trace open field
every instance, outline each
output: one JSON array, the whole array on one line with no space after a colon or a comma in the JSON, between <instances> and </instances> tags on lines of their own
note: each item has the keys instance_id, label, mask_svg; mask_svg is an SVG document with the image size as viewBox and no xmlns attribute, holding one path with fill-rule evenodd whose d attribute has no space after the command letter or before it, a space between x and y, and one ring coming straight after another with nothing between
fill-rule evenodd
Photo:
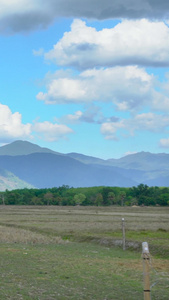
<instances>
[{"instance_id":1,"label":"open field","mask_svg":"<svg viewBox=\"0 0 169 300\"><path fill-rule=\"evenodd\" d=\"M152 256L151 275L151 284L157 283L152 289L152 299L169 300L169 208L152 207L71 207L51 206L47 207L25 206L0 206L0 240L1 274L0 299L31 299L48 300L52 299L93 300L143 300L143 281L141 251L141 243L145 241L149 243L150 252ZM126 251L122 250L121 218L125 218L126 232Z\"/></svg>"}]
</instances>

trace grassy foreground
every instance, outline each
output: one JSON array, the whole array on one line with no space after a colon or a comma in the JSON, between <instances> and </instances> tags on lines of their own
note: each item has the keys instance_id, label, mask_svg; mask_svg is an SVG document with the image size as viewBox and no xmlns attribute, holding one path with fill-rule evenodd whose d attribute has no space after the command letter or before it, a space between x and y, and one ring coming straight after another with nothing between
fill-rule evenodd
<instances>
[{"instance_id":1,"label":"grassy foreground","mask_svg":"<svg viewBox=\"0 0 169 300\"><path fill-rule=\"evenodd\" d=\"M169 208L149 208L87 207L42 207L0 206L0 268L1 272L0 299L40 299L48 300L52 299L93 300L143 300L143 282L141 250L141 243L147 241L152 255L151 270L151 285L156 284L152 288L152 299L169 300ZM121 218L125 218L127 251L122 250Z\"/></svg>"}]
</instances>

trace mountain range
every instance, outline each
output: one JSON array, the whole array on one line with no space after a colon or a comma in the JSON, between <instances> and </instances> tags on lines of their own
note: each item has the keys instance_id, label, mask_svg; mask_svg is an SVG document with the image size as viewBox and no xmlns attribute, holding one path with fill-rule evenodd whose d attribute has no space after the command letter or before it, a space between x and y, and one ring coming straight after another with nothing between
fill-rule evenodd
<instances>
[{"instance_id":1,"label":"mountain range","mask_svg":"<svg viewBox=\"0 0 169 300\"><path fill-rule=\"evenodd\" d=\"M71 187L111 186L130 187L139 185L141 183L151 186L169 186L169 154L162 153L160 154L154 154L147 152L141 152L128 155L119 159L111 159L105 160L98 158L81 154L75 153L62 154L26 141L15 141L10 144L0 147L0 192L6 189L27 188L33 187L38 188L43 188L58 187L63 185L67 185Z\"/></svg>"}]
</instances>

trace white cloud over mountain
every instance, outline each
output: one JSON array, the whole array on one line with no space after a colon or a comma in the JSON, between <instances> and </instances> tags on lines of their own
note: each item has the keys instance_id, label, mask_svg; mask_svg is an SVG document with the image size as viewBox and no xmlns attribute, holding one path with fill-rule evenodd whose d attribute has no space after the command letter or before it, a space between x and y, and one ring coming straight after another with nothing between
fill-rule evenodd
<instances>
[{"instance_id":1,"label":"white cloud over mountain","mask_svg":"<svg viewBox=\"0 0 169 300\"><path fill-rule=\"evenodd\" d=\"M73 130L65 125L59 124L54 124L50 122L46 121L43 122L35 123L33 127L33 131L35 131L37 135L38 134L40 138L42 138L47 141L54 142L52 141L56 141L60 139L64 139L68 137L66 136L71 133L73 133Z\"/></svg>"},{"instance_id":2,"label":"white cloud over mountain","mask_svg":"<svg viewBox=\"0 0 169 300\"><path fill-rule=\"evenodd\" d=\"M31 136L31 124L23 124L22 121L22 117L20 113L18 112L13 113L7 105L0 104L0 138L1 142L7 142L12 139L25 138L30 138Z\"/></svg>"},{"instance_id":3,"label":"white cloud over mountain","mask_svg":"<svg viewBox=\"0 0 169 300\"><path fill-rule=\"evenodd\" d=\"M63 124L52 123L47 121L41 122L36 122L33 124L29 123L25 124L22 123L22 115L18 112L13 113L7 105L0 104L0 139L1 143L5 143L12 140L19 139L32 139L33 137L33 132L41 138L42 137L47 141L56 141L59 139L65 139L71 133L73 133L73 130L67 126Z\"/></svg>"}]
</instances>

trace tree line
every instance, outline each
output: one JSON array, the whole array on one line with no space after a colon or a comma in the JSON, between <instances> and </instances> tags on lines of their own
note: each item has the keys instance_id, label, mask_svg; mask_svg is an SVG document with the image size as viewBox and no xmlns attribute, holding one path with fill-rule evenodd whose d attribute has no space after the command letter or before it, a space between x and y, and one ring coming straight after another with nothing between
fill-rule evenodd
<instances>
[{"instance_id":1,"label":"tree line","mask_svg":"<svg viewBox=\"0 0 169 300\"><path fill-rule=\"evenodd\" d=\"M74 188L64 185L60 187L56 187L43 189L18 189L10 191L0 192L0 204L5 205L67 205L100 206L107 206L111 205L128 206L138 205L139 206L165 206L169 205L169 188L167 187L162 188L158 187L151 187L141 184L136 187L127 188L117 187L106 187L104 186L100 187L78 188Z\"/></svg>"}]
</instances>

